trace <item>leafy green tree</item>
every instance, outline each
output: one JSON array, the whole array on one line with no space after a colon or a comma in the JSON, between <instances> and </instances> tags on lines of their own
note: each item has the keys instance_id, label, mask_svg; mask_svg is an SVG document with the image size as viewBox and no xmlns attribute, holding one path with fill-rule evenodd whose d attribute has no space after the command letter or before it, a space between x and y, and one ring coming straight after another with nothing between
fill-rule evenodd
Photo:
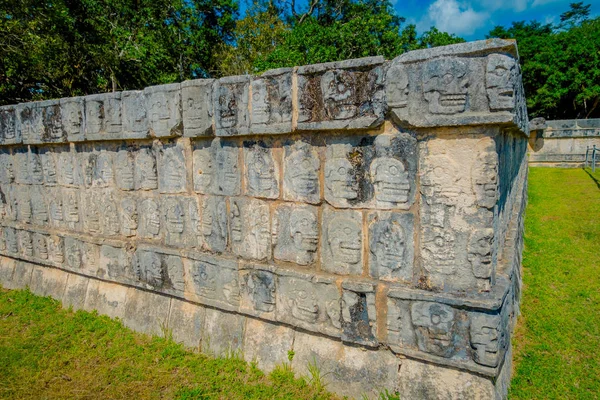
<instances>
[{"instance_id":1,"label":"leafy green tree","mask_svg":"<svg viewBox=\"0 0 600 400\"><path fill-rule=\"evenodd\" d=\"M0 103L12 103L37 99L80 95L112 90L140 88L153 84L172 82L194 77L207 76L216 71L219 60L214 49L222 43L232 41L238 6L236 0L0 0L0 37L7 38L0 43Z\"/></svg>"},{"instance_id":2,"label":"leafy green tree","mask_svg":"<svg viewBox=\"0 0 600 400\"><path fill-rule=\"evenodd\" d=\"M444 46L459 43L463 43L466 41L464 39L448 33L439 31L436 27L431 27L428 31L424 32L418 39L419 44L419 48L429 48L433 47Z\"/></svg>"},{"instance_id":3,"label":"leafy green tree","mask_svg":"<svg viewBox=\"0 0 600 400\"><path fill-rule=\"evenodd\" d=\"M594 118L600 117L600 18L589 19L589 7L580 3L572 3L569 10L561 15L560 25L542 24L536 21L527 22L513 22L510 28L496 27L489 33L487 37L511 38L516 39L518 44L528 108L530 118L541 117L548 119Z\"/></svg>"}]
</instances>

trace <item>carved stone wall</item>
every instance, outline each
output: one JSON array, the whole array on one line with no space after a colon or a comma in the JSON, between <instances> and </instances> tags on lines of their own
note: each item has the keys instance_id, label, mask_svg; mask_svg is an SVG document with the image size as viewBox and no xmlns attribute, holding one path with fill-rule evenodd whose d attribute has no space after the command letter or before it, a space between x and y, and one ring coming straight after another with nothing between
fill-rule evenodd
<instances>
[{"instance_id":1,"label":"carved stone wall","mask_svg":"<svg viewBox=\"0 0 600 400\"><path fill-rule=\"evenodd\" d=\"M531 166L556 167L574 168L584 165L586 149L595 145L600 149L600 119L540 121L536 119L530 124L532 132L529 142L529 162ZM596 160L600 160L599 155ZM591 152L589 156L591 161Z\"/></svg>"},{"instance_id":2,"label":"carved stone wall","mask_svg":"<svg viewBox=\"0 0 600 400\"><path fill-rule=\"evenodd\" d=\"M407 53L389 62L377 57L270 71L262 75L192 81L125 92L6 106L0 110L0 239L0 283L8 288L30 286L34 292L59 298L66 304L122 318L129 327L156 334L166 325L177 340L216 353L234 349L267 370L288 359L288 350L294 350L293 367L301 375L315 359L333 391L352 396L375 396L380 390L398 391L403 398L504 398L510 375L510 335L519 309L523 218L526 195L528 127L516 46L513 41L489 40Z\"/></svg>"}]
</instances>

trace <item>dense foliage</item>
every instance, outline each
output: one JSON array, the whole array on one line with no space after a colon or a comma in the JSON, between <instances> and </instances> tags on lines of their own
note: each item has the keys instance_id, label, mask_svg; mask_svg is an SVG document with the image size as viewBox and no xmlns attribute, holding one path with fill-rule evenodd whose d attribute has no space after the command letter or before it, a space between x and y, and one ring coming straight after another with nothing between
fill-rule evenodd
<instances>
[{"instance_id":1,"label":"dense foliage","mask_svg":"<svg viewBox=\"0 0 600 400\"><path fill-rule=\"evenodd\" d=\"M135 88L199 77L210 77L261 72L268 69L378 55L390 59L406 51L463 42L462 38L440 31L434 27L418 36L414 25L395 13L390 0L309 0L299 7L294 0L259 0L251 3L243 18L238 18L239 0L0 0L0 104ZM530 117L542 116L551 119L600 117L600 17L590 18L590 6L581 2L571 4L570 9L561 15L559 24L543 24L536 21L512 23L510 27L495 27L487 37L514 38L518 41Z\"/></svg>"},{"instance_id":2,"label":"dense foliage","mask_svg":"<svg viewBox=\"0 0 600 400\"><path fill-rule=\"evenodd\" d=\"M548 119L600 118L600 17L589 19L590 6L582 3L572 3L569 11L562 14L558 25L542 24L536 21L527 22L513 22L510 27L495 27L487 37L512 38L517 40L519 49L528 108L530 118L537 117L544 117Z\"/></svg>"}]
</instances>

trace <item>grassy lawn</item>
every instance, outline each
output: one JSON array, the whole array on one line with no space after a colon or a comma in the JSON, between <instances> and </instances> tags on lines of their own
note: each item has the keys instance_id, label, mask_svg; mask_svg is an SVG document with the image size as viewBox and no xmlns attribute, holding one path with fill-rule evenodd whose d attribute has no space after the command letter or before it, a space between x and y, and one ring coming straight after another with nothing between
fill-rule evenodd
<instances>
[{"instance_id":1,"label":"grassy lawn","mask_svg":"<svg viewBox=\"0 0 600 400\"><path fill-rule=\"evenodd\" d=\"M529 178L529 203L527 208L524 265L524 286L522 312L517 328L514 353L515 363L510 399L600 399L600 183L600 171L593 175L580 169L574 170L531 168Z\"/></svg>"},{"instance_id":2,"label":"grassy lawn","mask_svg":"<svg viewBox=\"0 0 600 400\"><path fill-rule=\"evenodd\" d=\"M27 291L5 291L0 288L0 398L36 399L133 398L141 399L164 398L193 399L333 399L317 381L296 380L288 368L279 368L267 377L255 367L238 358L216 359L184 350L181 346L161 338L153 338L128 331L118 322L92 313L63 310L58 302L34 296ZM581 170L539 169L530 170L529 197L526 222L526 248L524 258L524 292L522 310L516 333L514 376L510 393L510 399L598 399L600 395L600 173L593 176Z\"/></svg>"},{"instance_id":3,"label":"grassy lawn","mask_svg":"<svg viewBox=\"0 0 600 400\"><path fill-rule=\"evenodd\" d=\"M186 351L179 345L164 339L137 334L125 328L117 321L83 311L73 312L62 309L60 303L48 298L37 297L26 291L7 291L0 288L0 399L171 399L334 399L318 383L295 379L289 369L281 368L266 376L255 367L238 358L214 359L201 354Z\"/></svg>"}]
</instances>

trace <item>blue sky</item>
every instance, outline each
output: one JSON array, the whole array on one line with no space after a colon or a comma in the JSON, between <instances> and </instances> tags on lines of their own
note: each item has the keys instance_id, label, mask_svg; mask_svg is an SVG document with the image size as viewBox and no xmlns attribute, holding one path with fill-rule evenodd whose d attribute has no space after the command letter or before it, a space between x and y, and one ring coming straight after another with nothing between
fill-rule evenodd
<instances>
[{"instance_id":1,"label":"blue sky","mask_svg":"<svg viewBox=\"0 0 600 400\"><path fill-rule=\"evenodd\" d=\"M498 25L509 26L512 21L526 21L535 20L545 23L558 23L560 14L569 9L569 4L578 0L483 0L479 1L467 0L392 0L397 13L406 18L407 22L416 24L419 33L428 30L430 26L435 26L440 30L456 34L468 40L483 39L492 28ZM591 4L592 15L597 15L600 10L600 0L583 1L587 4Z\"/></svg>"}]
</instances>

